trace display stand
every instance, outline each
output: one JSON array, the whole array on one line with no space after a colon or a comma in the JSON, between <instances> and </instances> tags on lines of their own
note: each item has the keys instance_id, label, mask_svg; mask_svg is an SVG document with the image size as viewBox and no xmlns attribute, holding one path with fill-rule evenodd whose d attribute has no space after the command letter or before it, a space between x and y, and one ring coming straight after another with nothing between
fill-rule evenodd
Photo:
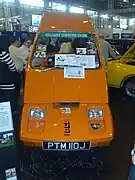
<instances>
[{"instance_id":1,"label":"display stand","mask_svg":"<svg viewBox=\"0 0 135 180\"><path fill-rule=\"evenodd\" d=\"M13 122L12 115L11 111L10 102L2 102L4 103L0 103L0 180L19 180L21 179L20 174L20 167L18 155L17 150L15 134L13 126Z\"/></svg>"}]
</instances>

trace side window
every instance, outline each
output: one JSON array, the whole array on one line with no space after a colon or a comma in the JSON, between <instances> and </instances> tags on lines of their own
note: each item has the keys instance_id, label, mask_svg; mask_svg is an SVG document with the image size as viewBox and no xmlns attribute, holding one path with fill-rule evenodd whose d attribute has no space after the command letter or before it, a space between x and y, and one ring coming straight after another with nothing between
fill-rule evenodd
<instances>
[{"instance_id":1,"label":"side window","mask_svg":"<svg viewBox=\"0 0 135 180\"><path fill-rule=\"evenodd\" d=\"M49 43L49 39L44 38L40 38L39 36L38 42L37 40L36 46L34 50L32 61L32 63L31 63L33 68L39 67L41 65L45 58L46 57L47 45Z\"/></svg>"}]
</instances>

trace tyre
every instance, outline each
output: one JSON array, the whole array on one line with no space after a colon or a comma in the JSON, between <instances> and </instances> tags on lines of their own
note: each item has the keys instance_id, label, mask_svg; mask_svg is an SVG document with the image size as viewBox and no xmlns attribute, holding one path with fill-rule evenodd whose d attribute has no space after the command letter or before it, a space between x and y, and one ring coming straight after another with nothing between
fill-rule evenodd
<instances>
[{"instance_id":1,"label":"tyre","mask_svg":"<svg viewBox=\"0 0 135 180\"><path fill-rule=\"evenodd\" d=\"M130 77L132 78L128 78L125 82L123 86L124 92L126 96L133 98L135 98L135 77Z\"/></svg>"}]
</instances>

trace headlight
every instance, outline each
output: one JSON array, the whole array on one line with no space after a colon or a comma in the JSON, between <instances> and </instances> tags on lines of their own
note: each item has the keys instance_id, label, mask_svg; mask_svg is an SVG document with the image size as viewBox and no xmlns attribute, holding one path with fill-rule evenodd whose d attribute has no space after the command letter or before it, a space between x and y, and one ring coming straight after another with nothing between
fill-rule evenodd
<instances>
[{"instance_id":1,"label":"headlight","mask_svg":"<svg viewBox=\"0 0 135 180\"><path fill-rule=\"evenodd\" d=\"M45 117L45 113L43 109L30 109L30 118L37 118L41 119Z\"/></svg>"},{"instance_id":2,"label":"headlight","mask_svg":"<svg viewBox=\"0 0 135 180\"><path fill-rule=\"evenodd\" d=\"M103 118L103 110L101 109L89 109L88 112L88 117L91 119L99 119Z\"/></svg>"}]
</instances>

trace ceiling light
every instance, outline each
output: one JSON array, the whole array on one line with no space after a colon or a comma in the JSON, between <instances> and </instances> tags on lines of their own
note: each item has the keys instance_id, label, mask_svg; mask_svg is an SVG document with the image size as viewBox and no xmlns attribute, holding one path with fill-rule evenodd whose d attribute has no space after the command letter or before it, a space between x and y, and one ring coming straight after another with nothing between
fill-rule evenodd
<instances>
[{"instance_id":1,"label":"ceiling light","mask_svg":"<svg viewBox=\"0 0 135 180\"><path fill-rule=\"evenodd\" d=\"M114 22L115 21L119 21L119 18L117 17L113 17Z\"/></svg>"},{"instance_id":2,"label":"ceiling light","mask_svg":"<svg viewBox=\"0 0 135 180\"><path fill-rule=\"evenodd\" d=\"M130 20L129 18L129 26L131 26L135 24L135 18L131 18Z\"/></svg>"},{"instance_id":3,"label":"ceiling light","mask_svg":"<svg viewBox=\"0 0 135 180\"><path fill-rule=\"evenodd\" d=\"M73 6L71 6L69 11L72 13L76 13L83 14L84 13L84 9L82 8L77 7Z\"/></svg>"},{"instance_id":4,"label":"ceiling light","mask_svg":"<svg viewBox=\"0 0 135 180\"><path fill-rule=\"evenodd\" d=\"M98 14L94 14L96 15L93 15L93 17L98 17Z\"/></svg>"},{"instance_id":5,"label":"ceiling light","mask_svg":"<svg viewBox=\"0 0 135 180\"><path fill-rule=\"evenodd\" d=\"M49 2L49 7L52 7L52 2Z\"/></svg>"},{"instance_id":6,"label":"ceiling light","mask_svg":"<svg viewBox=\"0 0 135 180\"><path fill-rule=\"evenodd\" d=\"M40 7L44 7L44 3L43 0L20 0L20 4L29 5Z\"/></svg>"},{"instance_id":7,"label":"ceiling light","mask_svg":"<svg viewBox=\"0 0 135 180\"><path fill-rule=\"evenodd\" d=\"M124 19L120 18L120 28L123 29L127 29L128 25L127 24L127 19Z\"/></svg>"},{"instance_id":8,"label":"ceiling light","mask_svg":"<svg viewBox=\"0 0 135 180\"><path fill-rule=\"evenodd\" d=\"M103 14L99 16L104 19L109 19L109 18L108 14Z\"/></svg>"},{"instance_id":9,"label":"ceiling light","mask_svg":"<svg viewBox=\"0 0 135 180\"><path fill-rule=\"evenodd\" d=\"M108 25L108 28L112 28L112 26L110 25Z\"/></svg>"}]
</instances>

